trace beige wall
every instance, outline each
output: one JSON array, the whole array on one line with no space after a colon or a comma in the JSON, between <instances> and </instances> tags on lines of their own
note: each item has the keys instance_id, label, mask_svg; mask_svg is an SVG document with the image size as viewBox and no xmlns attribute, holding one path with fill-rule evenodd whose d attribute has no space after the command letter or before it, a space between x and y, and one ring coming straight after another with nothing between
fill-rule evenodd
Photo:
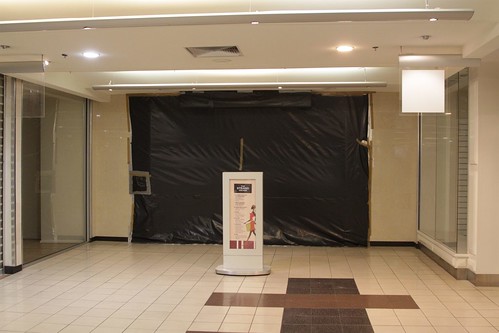
<instances>
[{"instance_id":1,"label":"beige wall","mask_svg":"<svg viewBox=\"0 0 499 333\"><path fill-rule=\"evenodd\" d=\"M481 68L471 68L470 73L470 131L469 174L468 215L468 251L470 255L469 264L471 270L478 274L499 274L499 262L498 258L499 250L499 220L498 216L499 192L499 150L498 146L499 140L499 63L492 63L482 62Z\"/></svg>"},{"instance_id":2,"label":"beige wall","mask_svg":"<svg viewBox=\"0 0 499 333\"><path fill-rule=\"evenodd\" d=\"M417 197L418 175L418 120L417 115L400 115L400 105L398 93L377 93L373 94L372 167L371 200L371 241L403 241L415 242L417 238Z\"/></svg>"},{"instance_id":3,"label":"beige wall","mask_svg":"<svg viewBox=\"0 0 499 333\"><path fill-rule=\"evenodd\" d=\"M372 187L372 241L415 241L417 225L417 173L418 167L417 117L412 115L406 116L400 115L398 93L378 93L374 95L373 164ZM126 96L114 96L110 103L94 103L92 141L93 139L92 170L92 203L93 207L92 220L92 236L128 236L131 213L131 199L128 193L128 173L127 154L128 122Z\"/></svg>"},{"instance_id":4,"label":"beige wall","mask_svg":"<svg viewBox=\"0 0 499 333\"><path fill-rule=\"evenodd\" d=\"M92 115L92 146L91 195L92 199L91 228L91 237L97 236L116 237L128 237L132 213L132 201L129 192L128 172L129 127L127 111L126 95L112 96L110 103L94 103Z\"/></svg>"}]
</instances>

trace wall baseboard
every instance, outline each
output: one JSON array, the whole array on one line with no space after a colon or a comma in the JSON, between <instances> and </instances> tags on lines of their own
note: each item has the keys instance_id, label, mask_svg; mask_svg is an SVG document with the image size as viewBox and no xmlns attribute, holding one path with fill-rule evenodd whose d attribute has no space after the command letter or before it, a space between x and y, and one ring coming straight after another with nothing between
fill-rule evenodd
<instances>
[{"instance_id":1,"label":"wall baseboard","mask_svg":"<svg viewBox=\"0 0 499 333\"><path fill-rule=\"evenodd\" d=\"M4 273L7 274L14 274L21 271L23 267L23 265L20 265L16 266L4 266Z\"/></svg>"},{"instance_id":2,"label":"wall baseboard","mask_svg":"<svg viewBox=\"0 0 499 333\"><path fill-rule=\"evenodd\" d=\"M485 287L499 287L499 274L476 274L468 269L468 273L467 280L468 280L476 286Z\"/></svg>"},{"instance_id":3,"label":"wall baseboard","mask_svg":"<svg viewBox=\"0 0 499 333\"><path fill-rule=\"evenodd\" d=\"M418 248L418 243L414 242L406 241L408 242L396 241L373 241L369 242L370 246L375 246L375 247L379 246L394 247L413 247Z\"/></svg>"},{"instance_id":4,"label":"wall baseboard","mask_svg":"<svg viewBox=\"0 0 499 333\"><path fill-rule=\"evenodd\" d=\"M420 250L427 256L445 270L451 275L458 280L467 280L476 286L487 287L499 287L499 274L476 274L467 268L456 268L441 258L436 254L429 249L424 245L420 243L419 246Z\"/></svg>"},{"instance_id":5,"label":"wall baseboard","mask_svg":"<svg viewBox=\"0 0 499 333\"><path fill-rule=\"evenodd\" d=\"M116 237L100 236L90 237L90 242L99 241L105 241L122 242L128 242L128 237Z\"/></svg>"},{"instance_id":6,"label":"wall baseboard","mask_svg":"<svg viewBox=\"0 0 499 333\"><path fill-rule=\"evenodd\" d=\"M419 243L419 248L422 252L436 263L451 275L458 280L467 280L468 272L469 270L465 268L456 268L441 258L422 243Z\"/></svg>"}]
</instances>

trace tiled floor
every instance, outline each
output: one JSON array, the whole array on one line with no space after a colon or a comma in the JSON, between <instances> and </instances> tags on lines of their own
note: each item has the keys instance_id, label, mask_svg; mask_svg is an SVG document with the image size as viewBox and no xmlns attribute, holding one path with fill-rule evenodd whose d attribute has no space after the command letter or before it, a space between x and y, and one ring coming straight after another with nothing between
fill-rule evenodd
<instances>
[{"instance_id":1,"label":"tiled floor","mask_svg":"<svg viewBox=\"0 0 499 333\"><path fill-rule=\"evenodd\" d=\"M221 246L211 245L172 245L93 242L86 244L25 268L22 272L0 280L0 332L167 332L171 333L200 332L247 332L284 333L289 325L299 325L299 321L326 322L332 325L347 323L364 327L356 332L368 332L370 324L375 333L490 333L499 331L499 288L477 288L466 281L457 281L418 250L411 248L381 248L265 247L265 264L271 265L273 271L269 276L249 277L223 276L215 274L215 268L222 263ZM339 326L320 326L315 332L334 332ZM218 297L232 300L228 303L209 303ZM309 308L322 302L328 307ZM416 306L409 307L407 302L415 302ZM354 332L342 328L341 333ZM315 331L311 328L303 333Z\"/></svg>"}]
</instances>

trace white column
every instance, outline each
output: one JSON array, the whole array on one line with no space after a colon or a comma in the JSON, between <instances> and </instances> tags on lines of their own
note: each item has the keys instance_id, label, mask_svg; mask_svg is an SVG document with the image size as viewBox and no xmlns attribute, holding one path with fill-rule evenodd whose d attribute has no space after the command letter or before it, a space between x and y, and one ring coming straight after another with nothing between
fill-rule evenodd
<instances>
[{"instance_id":1,"label":"white column","mask_svg":"<svg viewBox=\"0 0 499 333\"><path fill-rule=\"evenodd\" d=\"M469 156L469 193L468 234L469 268L476 274L494 275L499 274L499 147L499 64L483 62L481 67L470 69L470 96L469 103L470 107Z\"/></svg>"}]
</instances>

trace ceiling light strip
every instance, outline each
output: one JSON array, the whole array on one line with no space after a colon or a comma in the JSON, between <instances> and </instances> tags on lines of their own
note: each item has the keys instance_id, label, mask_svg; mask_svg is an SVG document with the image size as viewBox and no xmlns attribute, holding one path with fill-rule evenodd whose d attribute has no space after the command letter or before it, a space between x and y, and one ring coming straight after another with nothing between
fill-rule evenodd
<instances>
[{"instance_id":1,"label":"ceiling light strip","mask_svg":"<svg viewBox=\"0 0 499 333\"><path fill-rule=\"evenodd\" d=\"M0 21L0 32L38 31L43 30L62 30L108 28L146 27L163 26L202 25L237 24L249 24L253 22L266 23L305 23L328 22L361 22L429 20L433 18L440 20L470 20L474 13L473 9L370 9L368 10L314 10L239 12L183 14L153 15L96 17L47 19Z\"/></svg>"},{"instance_id":2,"label":"ceiling light strip","mask_svg":"<svg viewBox=\"0 0 499 333\"><path fill-rule=\"evenodd\" d=\"M383 87L387 86L387 82L377 81L372 81L368 82L245 82L223 83L180 83L158 84L115 84L97 85L91 86L93 90L146 90L167 89L188 90L197 89L195 90L212 89L222 90L225 89L278 89L279 87L296 89L303 88L360 88Z\"/></svg>"}]
</instances>

